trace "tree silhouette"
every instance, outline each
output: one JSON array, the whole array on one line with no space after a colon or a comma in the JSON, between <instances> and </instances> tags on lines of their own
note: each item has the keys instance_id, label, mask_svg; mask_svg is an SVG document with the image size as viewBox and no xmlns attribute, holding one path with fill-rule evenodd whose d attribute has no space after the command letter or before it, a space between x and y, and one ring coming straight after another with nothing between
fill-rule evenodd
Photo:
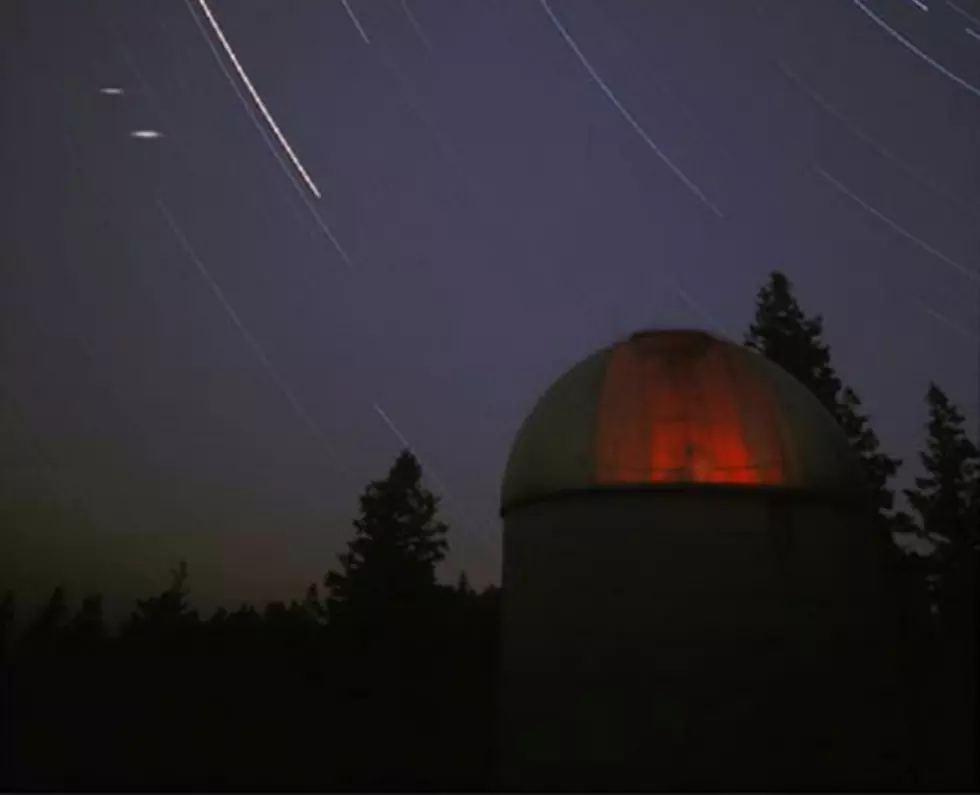
<instances>
[{"instance_id":1,"label":"tree silhouette","mask_svg":"<svg viewBox=\"0 0 980 795\"><path fill-rule=\"evenodd\" d=\"M124 638L139 645L143 644L153 647L186 641L189 634L199 622L198 612L190 608L187 601L189 592L187 587L188 569L185 561L181 561L177 569L171 571L171 585L161 594L137 601L137 608L120 629Z\"/></svg>"},{"instance_id":2,"label":"tree silhouette","mask_svg":"<svg viewBox=\"0 0 980 795\"><path fill-rule=\"evenodd\" d=\"M926 446L920 457L925 472L905 494L919 522L922 532L939 544L928 562L934 587L935 612L931 654L924 659L927 698L932 712L930 723L936 726L931 737L932 753L940 759L940 779L929 788L973 791L977 783L975 763L977 736L976 693L977 654L976 635L978 536L976 499L980 466L977 445L966 436L963 415L938 386L931 382L926 397L928 413Z\"/></svg>"},{"instance_id":3,"label":"tree silhouette","mask_svg":"<svg viewBox=\"0 0 980 795\"><path fill-rule=\"evenodd\" d=\"M904 490L909 504L917 515L921 529L937 546L933 558L938 579L938 598L940 615L961 612L968 597L963 590L975 572L978 536L976 497L980 475L980 454L975 443L970 440L965 432L963 415L938 386L931 382L926 397L928 412L926 448L919 456L926 474L915 479L915 488Z\"/></svg>"},{"instance_id":4,"label":"tree silhouette","mask_svg":"<svg viewBox=\"0 0 980 795\"><path fill-rule=\"evenodd\" d=\"M435 566L444 559L448 546L446 539L447 525L436 519L439 499L421 485L421 466L413 454L406 449L397 458L385 479L371 482L360 498L361 515L354 523L356 534L345 553L339 556L343 571L330 571L325 578L329 619L333 622L357 615L371 623L384 622L398 614L399 620L408 619L408 612L429 601L435 592Z\"/></svg>"},{"instance_id":5,"label":"tree silhouette","mask_svg":"<svg viewBox=\"0 0 980 795\"><path fill-rule=\"evenodd\" d=\"M218 609L204 622L190 604L187 565L181 562L163 593L139 600L116 634L106 630L100 596L87 596L73 616L66 607L64 589L57 589L22 635L28 654L13 654L0 661L0 699L9 707L0 723L0 760L16 759L16 765L0 765L0 790L144 789L151 785L175 790L284 787L308 790L478 789L489 781L495 705L497 625L496 588L476 593L463 572L454 586L436 582L436 568L447 552L447 526L437 519L438 499L421 486L421 469L411 453L399 454L385 479L367 485L342 570L328 574L325 604L315 583L298 600ZM0 601L0 633L13 622L13 594Z\"/></svg>"},{"instance_id":6,"label":"tree silhouette","mask_svg":"<svg viewBox=\"0 0 980 795\"><path fill-rule=\"evenodd\" d=\"M807 318L792 291L792 284L784 274L774 270L758 293L754 318L743 343L779 365L807 387L837 420L862 464L871 500L881 520L883 529L893 530L891 512L895 496L887 484L896 473L902 461L881 452L879 439L871 427L868 416L861 411L861 401L853 389L844 385L831 364L830 348L823 340L823 320L820 314Z\"/></svg>"},{"instance_id":7,"label":"tree silhouette","mask_svg":"<svg viewBox=\"0 0 980 795\"><path fill-rule=\"evenodd\" d=\"M845 387L842 391L836 414L837 419L847 436L852 448L859 458L862 464L872 504L882 522L882 527L892 529L892 511L894 504L894 494L888 483L896 475L901 464L901 460L881 452L879 439L870 426L868 415L861 413L861 402L856 393L849 387Z\"/></svg>"},{"instance_id":8,"label":"tree silhouette","mask_svg":"<svg viewBox=\"0 0 980 795\"><path fill-rule=\"evenodd\" d=\"M412 452L400 453L384 479L371 482L360 497L360 516L354 521L355 533L346 553L340 555L341 571L330 571L325 578L328 623L341 669L338 675L346 683L340 702L350 722L338 740L338 757L342 760L341 781L345 787L395 788L431 786L433 774L448 763L439 748L446 743L439 717L447 707L443 670L448 618L435 570L447 552L447 526L437 518L438 499L421 484L422 468Z\"/></svg>"},{"instance_id":9,"label":"tree silhouette","mask_svg":"<svg viewBox=\"0 0 980 795\"><path fill-rule=\"evenodd\" d=\"M791 374L814 394L829 412L836 416L839 392L842 386L831 365L829 346L823 342L823 320L821 315L806 317L792 291L792 284L782 272L774 271L757 295L755 314L744 342L746 346L759 352Z\"/></svg>"}]
</instances>

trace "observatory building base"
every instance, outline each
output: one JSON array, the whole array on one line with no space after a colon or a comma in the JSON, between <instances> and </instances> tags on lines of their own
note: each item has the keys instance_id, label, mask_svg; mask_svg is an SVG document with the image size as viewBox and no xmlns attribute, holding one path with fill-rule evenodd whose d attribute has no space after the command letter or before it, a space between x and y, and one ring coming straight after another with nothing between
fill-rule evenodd
<instances>
[{"instance_id":1,"label":"observatory building base","mask_svg":"<svg viewBox=\"0 0 980 795\"><path fill-rule=\"evenodd\" d=\"M880 549L865 512L785 493L680 487L594 491L518 507L506 514L500 697L500 786L519 789L796 790L882 789L902 786L907 737L895 661L896 626L883 585Z\"/></svg>"}]
</instances>

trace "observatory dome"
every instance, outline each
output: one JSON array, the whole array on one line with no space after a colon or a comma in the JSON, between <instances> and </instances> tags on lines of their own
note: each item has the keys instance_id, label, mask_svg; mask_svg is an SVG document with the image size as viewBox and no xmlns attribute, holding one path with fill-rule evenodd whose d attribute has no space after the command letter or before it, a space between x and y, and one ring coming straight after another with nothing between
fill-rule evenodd
<instances>
[{"instance_id":1,"label":"observatory dome","mask_svg":"<svg viewBox=\"0 0 980 795\"><path fill-rule=\"evenodd\" d=\"M546 390L520 428L510 454L503 481L501 502L503 514L515 506L566 493L609 488L698 485L807 491L822 496L858 497L864 490L860 465L839 425L810 391L785 371L756 352L703 331L667 330L642 332L591 355L563 374Z\"/></svg>"}]
</instances>

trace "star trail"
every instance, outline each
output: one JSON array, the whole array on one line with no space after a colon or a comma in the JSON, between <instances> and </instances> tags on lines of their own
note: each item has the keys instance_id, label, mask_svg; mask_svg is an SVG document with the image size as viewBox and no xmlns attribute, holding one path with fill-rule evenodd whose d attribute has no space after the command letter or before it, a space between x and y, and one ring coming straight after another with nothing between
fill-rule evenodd
<instances>
[{"instance_id":1,"label":"star trail","mask_svg":"<svg viewBox=\"0 0 980 795\"><path fill-rule=\"evenodd\" d=\"M320 198L320 191L307 172L284 136L256 90L227 40L205 0L198 0L198 3L231 62L234 66L241 81L245 86L271 130L306 184L316 198Z\"/></svg>"}]
</instances>

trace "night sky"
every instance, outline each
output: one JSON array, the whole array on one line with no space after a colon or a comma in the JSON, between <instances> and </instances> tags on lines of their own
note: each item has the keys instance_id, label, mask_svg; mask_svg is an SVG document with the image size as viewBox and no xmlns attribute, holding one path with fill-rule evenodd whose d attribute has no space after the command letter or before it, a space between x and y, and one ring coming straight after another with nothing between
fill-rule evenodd
<instances>
[{"instance_id":1,"label":"night sky","mask_svg":"<svg viewBox=\"0 0 980 795\"><path fill-rule=\"evenodd\" d=\"M640 327L707 327L740 341L768 271L785 270L807 312L822 312L838 373L860 393L887 450L906 459L900 486L909 484L923 437L926 383L934 378L962 408L976 434L980 351L980 0L549 0L210 0L207 7L297 159L295 164L256 106L199 0L5 1L0 29L2 105L0 260L0 427L3 500L33 504L30 521L0 529L0 579L26 593L62 582L118 600L158 591L176 560L186 558L199 605L294 597L326 571L351 535L359 491L386 472L405 440L417 451L451 526L447 578L464 568L478 587L500 579L499 484L512 437L542 390L577 359Z\"/></svg>"}]
</instances>

